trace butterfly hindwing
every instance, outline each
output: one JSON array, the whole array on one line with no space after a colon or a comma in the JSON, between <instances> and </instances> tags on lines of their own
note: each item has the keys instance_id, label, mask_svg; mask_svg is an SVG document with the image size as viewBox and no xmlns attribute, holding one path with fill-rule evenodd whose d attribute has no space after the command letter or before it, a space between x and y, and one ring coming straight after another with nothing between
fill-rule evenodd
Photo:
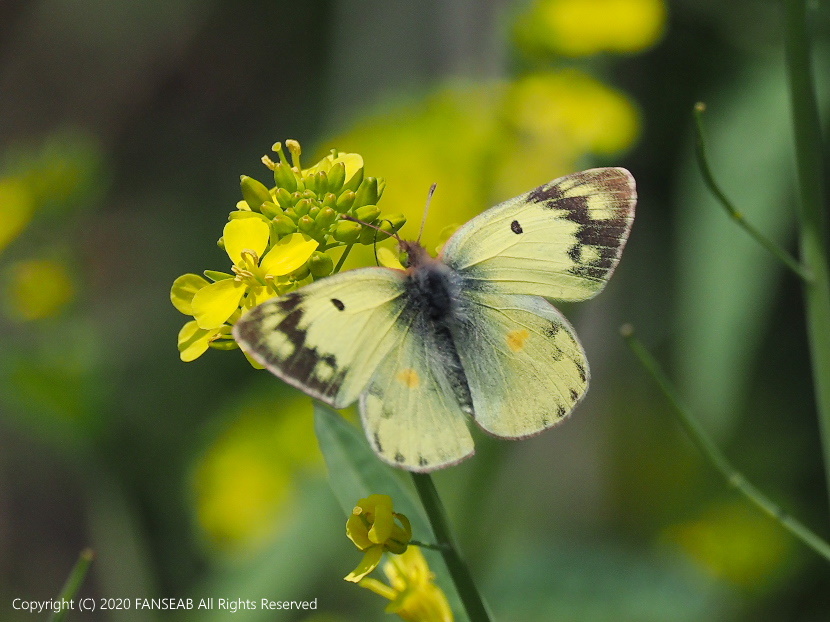
<instances>
[{"instance_id":1,"label":"butterfly hindwing","mask_svg":"<svg viewBox=\"0 0 830 622\"><path fill-rule=\"evenodd\" d=\"M575 301L591 298L602 289L616 266L633 222L636 193L633 177L623 168L592 169L557 179L534 190L489 209L462 226L448 241L443 250L444 261L452 268L483 287L497 282L500 292L536 295L558 300Z\"/></svg>"},{"instance_id":2,"label":"butterfly hindwing","mask_svg":"<svg viewBox=\"0 0 830 622\"><path fill-rule=\"evenodd\" d=\"M404 321L406 327L399 335L399 340L380 364L360 401L360 408L364 429L375 452L387 463L413 471L430 471L459 462L473 453L473 441L468 428L464 409L469 410L469 396L461 374L454 350L448 349L448 343L429 327L427 317L417 314Z\"/></svg>"},{"instance_id":3,"label":"butterfly hindwing","mask_svg":"<svg viewBox=\"0 0 830 622\"><path fill-rule=\"evenodd\" d=\"M249 355L288 383L337 408L343 408L355 401L368 383L379 363L394 345L401 329L399 318L405 306L403 272L384 268L368 268L350 271L321 280L262 304L245 314L234 327L235 339Z\"/></svg>"},{"instance_id":4,"label":"butterfly hindwing","mask_svg":"<svg viewBox=\"0 0 830 622\"><path fill-rule=\"evenodd\" d=\"M454 340L465 374L471 394L476 420L484 430L499 437L516 438L530 436L554 425L568 415L587 390L589 372L584 352L567 320L547 301L537 296L469 292L464 297L463 318L454 334Z\"/></svg>"}]
</instances>

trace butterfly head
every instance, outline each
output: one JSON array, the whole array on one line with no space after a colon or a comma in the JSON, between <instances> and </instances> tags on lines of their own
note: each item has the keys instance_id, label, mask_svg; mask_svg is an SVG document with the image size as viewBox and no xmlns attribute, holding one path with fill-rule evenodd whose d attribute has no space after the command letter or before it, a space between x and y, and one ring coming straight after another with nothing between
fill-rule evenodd
<instances>
[{"instance_id":1,"label":"butterfly head","mask_svg":"<svg viewBox=\"0 0 830 622\"><path fill-rule=\"evenodd\" d=\"M403 264L409 269L416 269L424 265L437 261L435 258L430 255L426 248L416 241L399 240L399 248L401 252L406 254L406 258Z\"/></svg>"}]
</instances>

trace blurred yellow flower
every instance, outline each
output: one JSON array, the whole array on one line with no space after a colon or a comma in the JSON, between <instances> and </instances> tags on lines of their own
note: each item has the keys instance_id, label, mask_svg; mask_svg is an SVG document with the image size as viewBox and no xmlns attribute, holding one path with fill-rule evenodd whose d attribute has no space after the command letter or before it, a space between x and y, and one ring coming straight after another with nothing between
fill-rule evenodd
<instances>
[{"instance_id":1,"label":"blurred yellow flower","mask_svg":"<svg viewBox=\"0 0 830 622\"><path fill-rule=\"evenodd\" d=\"M792 539L779 525L741 500L731 503L721 504L708 509L699 519L670 527L664 534L666 539L680 545L688 555L714 576L745 588L757 588L776 576L782 569L792 552Z\"/></svg>"},{"instance_id":2,"label":"blurred yellow flower","mask_svg":"<svg viewBox=\"0 0 830 622\"><path fill-rule=\"evenodd\" d=\"M74 283L64 263L50 260L28 260L15 263L10 267L6 295L7 308L10 315L15 318L28 321L56 316L74 298L75 292Z\"/></svg>"},{"instance_id":3,"label":"blurred yellow flower","mask_svg":"<svg viewBox=\"0 0 830 622\"><path fill-rule=\"evenodd\" d=\"M295 483L302 474L316 474L321 471L322 461L314 434L312 414L308 399L281 391L278 395L248 397L229 416L231 422L206 451L196 464L193 483L197 519L209 542L219 549L232 553L256 552L277 533L290 513L286 511L296 493Z\"/></svg>"},{"instance_id":4,"label":"blurred yellow flower","mask_svg":"<svg viewBox=\"0 0 830 622\"><path fill-rule=\"evenodd\" d=\"M359 582L360 586L366 588L391 601L385 609L387 613L395 613L403 619L412 622L452 622L454 618L445 594L433 581L434 575L430 570L425 558L417 546L410 546L403 554L391 557L382 568L389 581L389 586L374 578L364 578Z\"/></svg>"},{"instance_id":5,"label":"blurred yellow flower","mask_svg":"<svg viewBox=\"0 0 830 622\"><path fill-rule=\"evenodd\" d=\"M613 154L631 146L640 131L637 109L624 94L609 87L589 75L577 70L568 69L529 74L515 81L510 87L506 96L504 116L514 131L526 140L552 145L551 149L572 153Z\"/></svg>"},{"instance_id":6,"label":"blurred yellow flower","mask_svg":"<svg viewBox=\"0 0 830 622\"><path fill-rule=\"evenodd\" d=\"M0 252L24 230L32 218L35 208L35 201L25 184L15 179L0 179Z\"/></svg>"},{"instance_id":7,"label":"blurred yellow flower","mask_svg":"<svg viewBox=\"0 0 830 622\"><path fill-rule=\"evenodd\" d=\"M346 532L349 538L364 554L362 561L344 580L358 582L377 567L385 550L399 555L405 551L412 535L409 519L404 515L393 511L392 499L388 495L374 494L360 500L347 521Z\"/></svg>"},{"instance_id":8,"label":"blurred yellow flower","mask_svg":"<svg viewBox=\"0 0 830 622\"><path fill-rule=\"evenodd\" d=\"M526 13L519 18L515 25L515 37L518 45L529 51L542 51L576 57L596 54L601 52L624 53L636 52L649 47L659 40L664 31L666 19L666 6L664 0L537 0Z\"/></svg>"}]
</instances>

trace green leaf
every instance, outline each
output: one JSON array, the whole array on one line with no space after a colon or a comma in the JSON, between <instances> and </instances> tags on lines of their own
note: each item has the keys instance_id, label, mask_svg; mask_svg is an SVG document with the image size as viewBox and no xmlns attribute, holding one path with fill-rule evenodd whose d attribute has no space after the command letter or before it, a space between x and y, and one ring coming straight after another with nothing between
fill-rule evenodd
<instances>
[{"instance_id":1,"label":"green leaf","mask_svg":"<svg viewBox=\"0 0 830 622\"><path fill-rule=\"evenodd\" d=\"M407 515L412 525L413 539L429 543L436 541L413 488L404 477L405 472L385 464L374 453L361 430L350 424L338 412L315 400L314 409L316 435L328 469L331 488L346 516L350 515L358 500L374 493L389 495L393 501L394 511ZM436 581L445 592L458 622L463 622L467 619L451 578L440 554L436 551L422 549L436 577Z\"/></svg>"}]
</instances>

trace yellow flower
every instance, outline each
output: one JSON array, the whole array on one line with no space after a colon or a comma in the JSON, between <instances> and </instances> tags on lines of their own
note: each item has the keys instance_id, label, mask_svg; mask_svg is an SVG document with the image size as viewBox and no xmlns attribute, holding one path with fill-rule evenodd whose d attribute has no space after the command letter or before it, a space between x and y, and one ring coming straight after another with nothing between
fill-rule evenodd
<instances>
[{"instance_id":1,"label":"yellow flower","mask_svg":"<svg viewBox=\"0 0 830 622\"><path fill-rule=\"evenodd\" d=\"M22 182L14 179L0 179L0 252L22 232L30 221L35 210L35 202L31 193Z\"/></svg>"},{"instance_id":2,"label":"yellow flower","mask_svg":"<svg viewBox=\"0 0 830 622\"><path fill-rule=\"evenodd\" d=\"M73 298L75 294L74 284L65 264L50 260L29 260L16 263L11 267L7 293L8 312L16 318L23 320L36 320L58 315Z\"/></svg>"},{"instance_id":3,"label":"yellow flower","mask_svg":"<svg viewBox=\"0 0 830 622\"><path fill-rule=\"evenodd\" d=\"M220 328L243 303L246 308L250 308L277 294L277 277L288 275L299 268L310 258L319 243L304 234L296 233L283 238L266 253L271 228L259 217L236 218L225 225L223 238L225 249L233 263L232 269L235 276L219 280L198 290L191 301L191 308L198 327L204 330Z\"/></svg>"},{"instance_id":4,"label":"yellow flower","mask_svg":"<svg viewBox=\"0 0 830 622\"><path fill-rule=\"evenodd\" d=\"M445 594L433 581L434 575L430 570L425 558L418 547L410 546L403 554L393 557L382 567L389 581L389 586L373 578L364 578L358 584L392 601L386 607L386 613L395 613L403 619L414 622L452 622L454 618Z\"/></svg>"},{"instance_id":5,"label":"yellow flower","mask_svg":"<svg viewBox=\"0 0 830 622\"><path fill-rule=\"evenodd\" d=\"M355 569L344 580L358 582L366 575L377 567L384 551L400 554L405 551L412 535L410 523L406 516L393 511L392 499L388 495L374 494L360 500L347 521L346 528L347 535L358 548L364 552L364 557Z\"/></svg>"},{"instance_id":6,"label":"yellow flower","mask_svg":"<svg viewBox=\"0 0 830 622\"><path fill-rule=\"evenodd\" d=\"M666 9L664 0L538 0L516 24L516 37L520 46L532 50L541 50L571 56L584 56L603 52L624 53L636 52L652 45L662 36L666 20Z\"/></svg>"}]
</instances>

